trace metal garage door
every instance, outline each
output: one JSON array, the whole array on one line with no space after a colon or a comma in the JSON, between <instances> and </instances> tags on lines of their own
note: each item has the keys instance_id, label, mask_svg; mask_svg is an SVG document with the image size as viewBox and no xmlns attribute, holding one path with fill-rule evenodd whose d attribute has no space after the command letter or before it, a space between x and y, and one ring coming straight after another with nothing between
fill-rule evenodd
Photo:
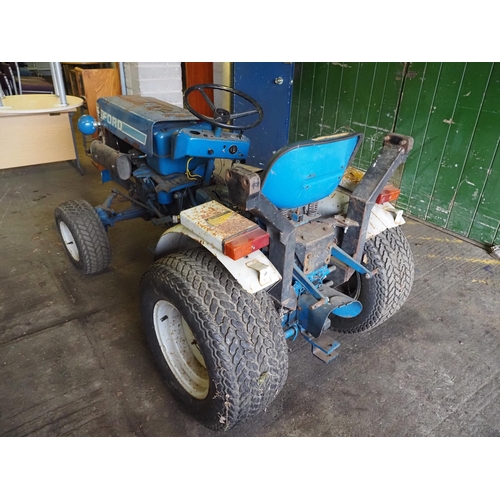
<instances>
[{"instance_id":1,"label":"metal garage door","mask_svg":"<svg viewBox=\"0 0 500 500\"><path fill-rule=\"evenodd\" d=\"M297 140L351 129L365 133L365 143L356 164L365 170L380 147L385 132L393 131L414 136L415 142L414 150L404 168L395 179L402 189L399 206L419 218L486 244L499 244L500 205L497 194L500 189L500 159L498 153L500 133L500 63L296 63L290 139Z\"/></svg>"}]
</instances>

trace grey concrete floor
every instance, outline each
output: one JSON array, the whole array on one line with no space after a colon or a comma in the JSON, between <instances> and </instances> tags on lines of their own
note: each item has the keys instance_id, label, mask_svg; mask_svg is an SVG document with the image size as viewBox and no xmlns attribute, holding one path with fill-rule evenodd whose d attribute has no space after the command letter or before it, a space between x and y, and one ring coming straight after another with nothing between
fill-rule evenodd
<instances>
[{"instance_id":1,"label":"grey concrete floor","mask_svg":"<svg viewBox=\"0 0 500 500\"><path fill-rule=\"evenodd\" d=\"M138 286L140 278L152 262L151 248L163 230L141 220L123 222L108 232L114 257L108 270L94 278L80 275L67 259L55 229L52 212L59 203L71 199L85 199L94 205L104 202L112 184L101 184L98 173L84 157L82 161L87 173L82 177L67 162L0 171L0 436L216 436L196 422L170 394L153 363L142 336L138 306ZM289 344L290 371L286 387L266 412L224 434L230 436L500 436L499 320L500 316L500 261L492 260L482 249L411 220L403 227L413 249L416 266L416 280L408 302L393 318L368 334L360 336L339 335L340 356L327 366L311 355L310 346L301 339Z\"/></svg>"}]
</instances>

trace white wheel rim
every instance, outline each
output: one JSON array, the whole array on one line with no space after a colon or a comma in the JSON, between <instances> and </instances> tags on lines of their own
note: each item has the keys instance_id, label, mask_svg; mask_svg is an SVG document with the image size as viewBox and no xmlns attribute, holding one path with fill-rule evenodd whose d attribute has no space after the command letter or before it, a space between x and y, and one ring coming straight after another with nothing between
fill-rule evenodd
<instances>
[{"instance_id":1,"label":"white wheel rim","mask_svg":"<svg viewBox=\"0 0 500 500\"><path fill-rule=\"evenodd\" d=\"M177 308L165 300L160 300L154 305L153 316L155 332L163 355L169 367L180 384L191 396L199 400L203 399L208 395L209 385L209 379L205 362L191 330Z\"/></svg>"},{"instance_id":2,"label":"white wheel rim","mask_svg":"<svg viewBox=\"0 0 500 500\"><path fill-rule=\"evenodd\" d=\"M65 246L71 256L75 261L79 261L79 252L74 238L68 226L61 220L59 223L60 232Z\"/></svg>"}]
</instances>

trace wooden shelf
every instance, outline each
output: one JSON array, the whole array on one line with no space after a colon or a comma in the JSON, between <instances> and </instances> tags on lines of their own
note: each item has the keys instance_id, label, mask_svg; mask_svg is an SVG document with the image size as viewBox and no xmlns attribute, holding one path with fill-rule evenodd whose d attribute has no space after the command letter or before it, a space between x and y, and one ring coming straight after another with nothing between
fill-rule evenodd
<instances>
[{"instance_id":1,"label":"wooden shelf","mask_svg":"<svg viewBox=\"0 0 500 500\"><path fill-rule=\"evenodd\" d=\"M76 66L70 73L71 92L75 95L83 98L89 114L97 119L97 113L96 106L98 98L121 95L121 90L119 70L117 68L95 69L82 69Z\"/></svg>"}]
</instances>

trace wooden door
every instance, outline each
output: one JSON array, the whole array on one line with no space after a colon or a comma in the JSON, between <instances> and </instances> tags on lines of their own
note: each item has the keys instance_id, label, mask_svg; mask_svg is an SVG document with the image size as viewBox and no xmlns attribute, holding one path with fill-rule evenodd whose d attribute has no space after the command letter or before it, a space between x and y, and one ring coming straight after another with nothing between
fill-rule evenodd
<instances>
[{"instance_id":1,"label":"wooden door","mask_svg":"<svg viewBox=\"0 0 500 500\"><path fill-rule=\"evenodd\" d=\"M209 83L213 83L213 62L183 62L184 74L184 90L194 85ZM207 116L213 117L213 113L208 105L199 92L195 92L189 96L189 102L195 110ZM212 89L207 89L205 92L212 101L212 103L214 98Z\"/></svg>"}]
</instances>

